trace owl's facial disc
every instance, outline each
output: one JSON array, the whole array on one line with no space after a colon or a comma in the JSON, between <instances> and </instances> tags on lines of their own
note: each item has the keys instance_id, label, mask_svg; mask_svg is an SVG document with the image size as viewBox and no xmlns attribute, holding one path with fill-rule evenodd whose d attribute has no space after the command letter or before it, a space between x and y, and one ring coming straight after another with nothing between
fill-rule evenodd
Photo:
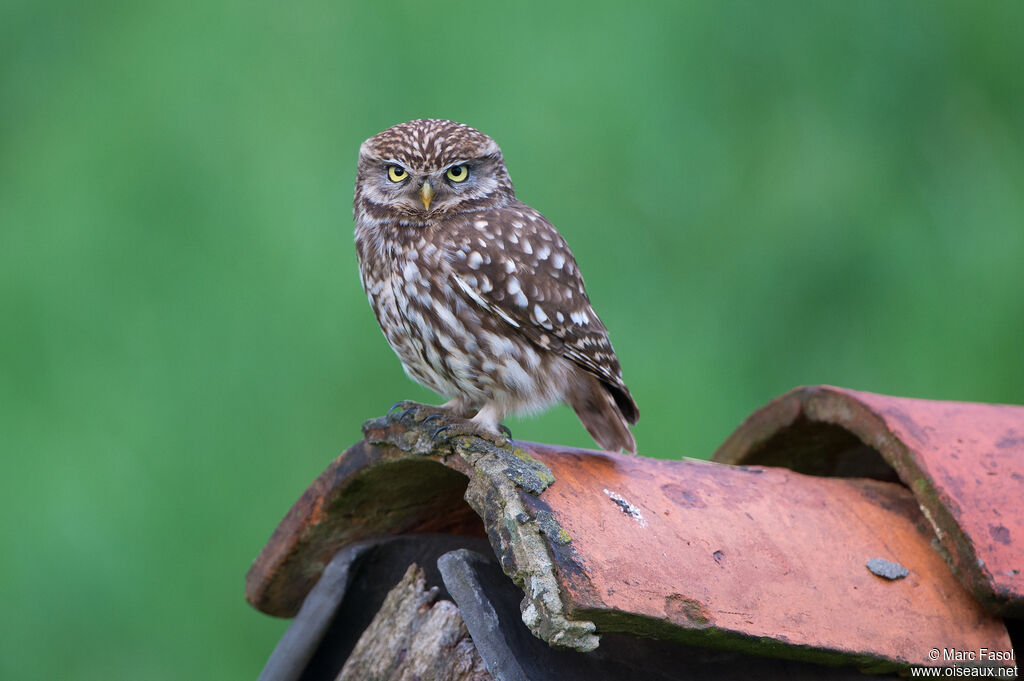
<instances>
[{"instance_id":1,"label":"owl's facial disc","mask_svg":"<svg viewBox=\"0 0 1024 681\"><path fill-rule=\"evenodd\" d=\"M411 133L407 130L412 124L391 128L367 140L360 149L356 202L376 218L385 216L401 224L423 226L453 214L504 203L515 195L497 145L489 138L464 126L442 121L421 121L415 124L425 128Z\"/></svg>"}]
</instances>

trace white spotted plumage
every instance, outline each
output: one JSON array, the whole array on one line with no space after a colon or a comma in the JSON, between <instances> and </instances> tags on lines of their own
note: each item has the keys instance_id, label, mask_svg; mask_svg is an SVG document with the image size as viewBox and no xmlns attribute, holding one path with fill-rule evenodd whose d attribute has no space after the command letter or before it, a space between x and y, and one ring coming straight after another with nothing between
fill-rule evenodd
<instances>
[{"instance_id":1,"label":"white spotted plumage","mask_svg":"<svg viewBox=\"0 0 1024 681\"><path fill-rule=\"evenodd\" d=\"M410 377L449 399L448 406L468 416L479 429L494 433L505 414L540 411L558 402L566 402L576 411L587 430L605 449L637 449L628 425L638 419L637 407L622 379L621 370L604 325L593 311L572 254L563 238L541 214L516 199L499 148L490 138L467 126L448 121L422 120L395 126L367 140L361 147L355 197L356 243L362 283L384 334ZM408 177L402 183L388 180L387 167L398 164ZM459 183L446 179L456 164L469 170Z\"/></svg>"}]
</instances>

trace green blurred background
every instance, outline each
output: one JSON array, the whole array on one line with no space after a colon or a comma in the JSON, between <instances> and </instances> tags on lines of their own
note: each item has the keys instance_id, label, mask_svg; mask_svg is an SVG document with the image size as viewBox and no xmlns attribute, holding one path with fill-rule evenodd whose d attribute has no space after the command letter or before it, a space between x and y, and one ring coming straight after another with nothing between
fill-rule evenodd
<instances>
[{"instance_id":1,"label":"green blurred background","mask_svg":"<svg viewBox=\"0 0 1024 681\"><path fill-rule=\"evenodd\" d=\"M623 2L490 4L465 2L155 3L105 1L61 4L5 0L0 5L0 429L4 469L0 476L0 679L253 679L287 623L258 614L243 601L243 574L288 506L335 455L360 437L359 424L401 398L433 399L406 379L378 329L359 285L352 242L351 197L358 144L386 126L417 117L449 117L478 127L501 143L520 197L550 217L573 246L642 412L636 434L645 455L706 457L750 411L797 384L820 383L919 397L1024 403L1024 12L1019 2L654 3L628 10ZM510 424L517 437L586 446L591 443L568 408Z\"/></svg>"}]
</instances>

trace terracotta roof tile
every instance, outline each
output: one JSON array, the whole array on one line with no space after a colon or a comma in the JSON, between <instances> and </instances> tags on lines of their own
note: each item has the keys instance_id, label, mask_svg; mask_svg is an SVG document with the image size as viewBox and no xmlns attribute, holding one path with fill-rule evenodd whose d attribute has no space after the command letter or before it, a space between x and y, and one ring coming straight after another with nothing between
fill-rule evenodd
<instances>
[{"instance_id":1,"label":"terracotta roof tile","mask_svg":"<svg viewBox=\"0 0 1024 681\"><path fill-rule=\"evenodd\" d=\"M366 438L332 463L287 516L249 572L246 597L264 612L286 616L294 613L334 551L361 538L422 531L473 534L485 530L503 569L524 591L523 619L536 635L556 645L591 651L605 633L623 632L784 657L860 665L878 670L930 663L926 653L938 644L965 649L1010 647L1005 628L965 592L930 545L932 532L909 491L896 483L811 476L783 469L723 465L695 460L663 461L518 442L505 448L471 437L438 438L420 424L427 414L414 410L366 424ZM908 577L889 582L864 567L872 557L895 562L908 570ZM790 415L802 413L791 403L783 403Z\"/></svg>"},{"instance_id":2,"label":"terracotta roof tile","mask_svg":"<svg viewBox=\"0 0 1024 681\"><path fill-rule=\"evenodd\" d=\"M900 398L825 386L796 388L751 415L716 452L713 460L733 464L771 464L819 474L859 471L870 476L883 461L914 494L965 586L991 611L1024 619L1024 407Z\"/></svg>"}]
</instances>

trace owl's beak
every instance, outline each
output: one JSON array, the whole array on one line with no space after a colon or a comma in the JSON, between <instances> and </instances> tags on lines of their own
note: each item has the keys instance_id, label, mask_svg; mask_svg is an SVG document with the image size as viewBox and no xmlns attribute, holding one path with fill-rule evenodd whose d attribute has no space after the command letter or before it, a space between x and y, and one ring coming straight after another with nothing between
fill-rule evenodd
<instances>
[{"instance_id":1,"label":"owl's beak","mask_svg":"<svg viewBox=\"0 0 1024 681\"><path fill-rule=\"evenodd\" d=\"M434 195L434 191L429 181L424 181L420 191L420 196L426 210L429 210L430 203Z\"/></svg>"}]
</instances>

